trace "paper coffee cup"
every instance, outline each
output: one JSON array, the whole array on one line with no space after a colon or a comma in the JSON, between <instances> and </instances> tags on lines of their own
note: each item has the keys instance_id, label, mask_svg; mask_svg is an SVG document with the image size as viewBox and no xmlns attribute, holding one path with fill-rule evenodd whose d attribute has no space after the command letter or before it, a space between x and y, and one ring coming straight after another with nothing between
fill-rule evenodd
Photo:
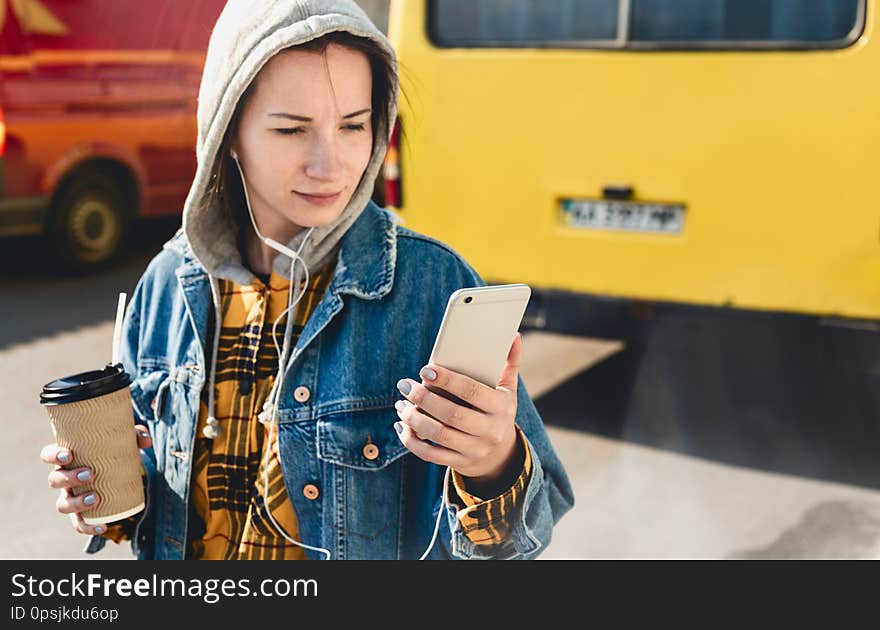
<instances>
[{"instance_id":1,"label":"paper coffee cup","mask_svg":"<svg viewBox=\"0 0 880 630\"><path fill-rule=\"evenodd\" d=\"M48 413L57 444L72 451L73 459L63 468L70 469L86 467L92 471L92 481L72 489L75 496L94 491L100 498L96 506L81 513L85 524L101 524L126 518L144 509L145 500L142 476L143 468L137 444L129 385L130 378L121 363L113 365L109 364L102 370L90 371L55 380L44 386L40 398Z\"/></svg>"}]
</instances>

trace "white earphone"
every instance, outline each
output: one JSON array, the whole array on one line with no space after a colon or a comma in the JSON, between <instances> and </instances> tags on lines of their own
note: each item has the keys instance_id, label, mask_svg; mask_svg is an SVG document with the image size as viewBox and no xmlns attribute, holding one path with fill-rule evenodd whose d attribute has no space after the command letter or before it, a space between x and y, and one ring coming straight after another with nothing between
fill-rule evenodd
<instances>
[{"instance_id":1,"label":"white earphone","mask_svg":"<svg viewBox=\"0 0 880 630\"><path fill-rule=\"evenodd\" d=\"M305 267L305 262L300 259L298 254L284 245L272 239L262 235L256 225L251 208L243 171L240 165L236 151L232 148L229 153L237 165L241 178L244 192L249 214L254 228L259 239L274 250L287 256L293 260L299 259ZM309 236L314 229L313 226L309 231ZM304 241L308 239L308 234Z\"/></svg>"}]
</instances>

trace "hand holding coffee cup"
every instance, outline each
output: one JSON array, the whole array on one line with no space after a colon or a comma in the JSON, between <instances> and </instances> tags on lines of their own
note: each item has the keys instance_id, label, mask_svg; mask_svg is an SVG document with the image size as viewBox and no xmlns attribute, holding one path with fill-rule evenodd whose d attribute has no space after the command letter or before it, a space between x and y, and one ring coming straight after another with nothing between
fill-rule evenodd
<instances>
[{"instance_id":1,"label":"hand holding coffee cup","mask_svg":"<svg viewBox=\"0 0 880 630\"><path fill-rule=\"evenodd\" d=\"M59 490L59 496L55 506L58 512L69 515L73 527L77 532L88 535L103 534L106 530L106 523L88 525L83 519L82 513L97 505L101 499L97 492L74 494L74 490L91 482L95 472L86 467L67 468L73 460L73 455L70 450L62 447L55 443L46 445L41 451L39 459L48 464L54 465L48 476L48 485ZM135 425L138 449L152 448L152 440L145 425ZM89 494L93 494L94 498L89 504L85 502Z\"/></svg>"},{"instance_id":2,"label":"hand holding coffee cup","mask_svg":"<svg viewBox=\"0 0 880 630\"><path fill-rule=\"evenodd\" d=\"M59 511L75 515L77 531L97 532L105 523L124 519L145 509L143 472L138 439L131 432L135 425L130 388L131 379L120 360L121 342L126 294L120 292L113 337L111 361L103 369L79 373L49 382L42 389L39 400L48 413L56 443L44 449L44 460L60 465L50 476L50 485L55 484L62 490L57 505ZM84 526L92 526L90 531Z\"/></svg>"},{"instance_id":3,"label":"hand holding coffee cup","mask_svg":"<svg viewBox=\"0 0 880 630\"><path fill-rule=\"evenodd\" d=\"M85 524L94 525L124 519L144 509L145 500L142 476L143 469L136 436L132 434L134 419L129 384L131 379L120 364L108 365L103 369L85 372L55 380L44 386L40 399L49 416L58 447L64 449L57 454L63 459L65 455L69 458L67 469L77 471L79 484L68 486L76 505L86 507L82 514Z\"/></svg>"}]
</instances>

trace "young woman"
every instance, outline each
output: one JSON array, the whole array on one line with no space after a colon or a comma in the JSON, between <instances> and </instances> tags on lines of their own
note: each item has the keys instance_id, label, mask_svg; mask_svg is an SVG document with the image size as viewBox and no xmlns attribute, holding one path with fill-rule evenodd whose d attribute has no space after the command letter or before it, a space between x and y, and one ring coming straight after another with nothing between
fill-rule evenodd
<instances>
[{"instance_id":1,"label":"young woman","mask_svg":"<svg viewBox=\"0 0 880 630\"><path fill-rule=\"evenodd\" d=\"M554 524L574 504L569 482L517 372L523 346L517 334L498 383L494 389L438 365L426 365L449 295L458 288L484 284L476 272L448 246L399 226L393 215L369 200L397 112L398 76L395 54L387 39L352 1L230 0L212 32L199 95L197 173L184 208L183 226L150 263L134 292L126 314L122 361L129 374L148 497L146 510L125 521L95 526L84 524L80 514L101 500L94 492L75 497L74 490L89 473L63 467L72 454L52 443L43 449L42 460L55 465L48 482L60 491L57 510L70 516L77 531L92 535L85 551L96 553L109 540L129 540L135 556L146 559L534 558L548 545ZM445 391L470 404L455 404Z\"/></svg>"}]
</instances>

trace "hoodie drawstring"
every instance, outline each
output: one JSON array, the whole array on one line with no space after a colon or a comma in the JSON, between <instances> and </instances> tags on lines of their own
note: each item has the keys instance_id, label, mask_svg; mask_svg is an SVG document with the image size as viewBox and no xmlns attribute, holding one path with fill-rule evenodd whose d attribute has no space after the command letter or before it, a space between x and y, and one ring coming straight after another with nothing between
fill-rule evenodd
<instances>
[{"instance_id":1,"label":"hoodie drawstring","mask_svg":"<svg viewBox=\"0 0 880 630\"><path fill-rule=\"evenodd\" d=\"M219 287L216 278L209 274L209 280L211 288L215 316L214 337L212 349L212 355L210 367L208 371L209 375L209 396L207 424L203 430L203 435L209 439L214 439L220 436L220 431L219 424L215 416L215 403L214 399L215 389L215 374L218 348L220 337L221 319L221 311L219 291Z\"/></svg>"}]
</instances>

